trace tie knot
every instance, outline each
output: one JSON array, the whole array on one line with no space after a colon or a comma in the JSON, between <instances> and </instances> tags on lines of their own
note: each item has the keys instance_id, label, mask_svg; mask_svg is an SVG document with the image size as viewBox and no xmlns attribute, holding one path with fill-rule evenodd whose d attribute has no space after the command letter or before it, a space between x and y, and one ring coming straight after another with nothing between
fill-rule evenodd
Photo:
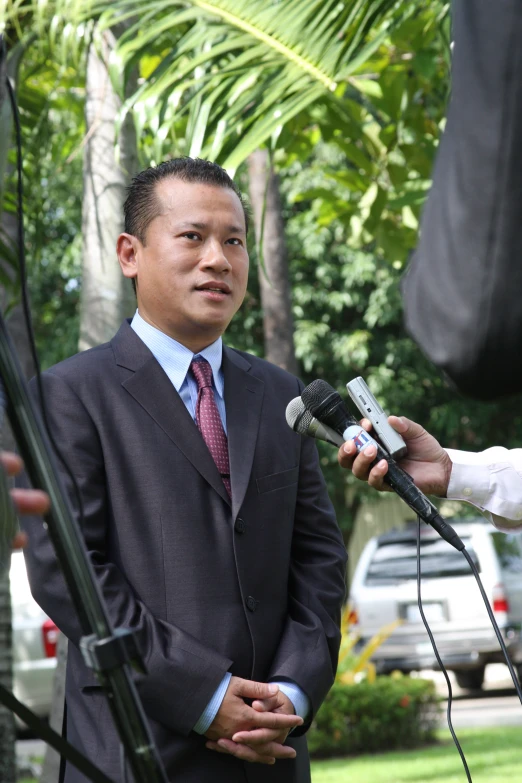
<instances>
[{"instance_id":1,"label":"tie knot","mask_svg":"<svg viewBox=\"0 0 522 783\"><path fill-rule=\"evenodd\" d=\"M212 387L212 367L205 358L191 361L191 368L197 383L199 389L206 387Z\"/></svg>"}]
</instances>

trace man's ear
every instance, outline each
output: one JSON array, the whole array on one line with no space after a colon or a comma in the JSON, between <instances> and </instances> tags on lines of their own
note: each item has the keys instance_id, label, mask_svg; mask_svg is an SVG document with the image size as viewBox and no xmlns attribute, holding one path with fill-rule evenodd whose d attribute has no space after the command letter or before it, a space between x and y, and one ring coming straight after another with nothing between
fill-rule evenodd
<instances>
[{"instance_id":1,"label":"man's ear","mask_svg":"<svg viewBox=\"0 0 522 783\"><path fill-rule=\"evenodd\" d=\"M141 244L140 240L133 235L126 233L121 233L117 239L116 248L119 262L123 275L128 278L136 278L138 271L137 257Z\"/></svg>"}]
</instances>

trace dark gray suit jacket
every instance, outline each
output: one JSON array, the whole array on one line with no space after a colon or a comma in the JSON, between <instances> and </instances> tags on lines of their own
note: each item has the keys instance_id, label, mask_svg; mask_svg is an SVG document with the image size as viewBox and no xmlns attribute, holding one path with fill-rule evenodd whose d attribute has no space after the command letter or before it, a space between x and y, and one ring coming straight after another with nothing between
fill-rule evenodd
<instances>
[{"instance_id":1,"label":"dark gray suit jacket","mask_svg":"<svg viewBox=\"0 0 522 783\"><path fill-rule=\"evenodd\" d=\"M522 180L522 3L518 0L454 0L453 32L455 42L452 71L452 94L447 124L437 157L432 188L424 211L420 241L411 266L403 282L406 327L430 360L447 373L461 391L477 399L493 399L506 394L522 391Z\"/></svg>"},{"instance_id":2,"label":"dark gray suit jacket","mask_svg":"<svg viewBox=\"0 0 522 783\"><path fill-rule=\"evenodd\" d=\"M207 781L295 783L308 780L305 726L291 736L298 753L298 761L279 761L272 767L253 765L205 749L205 739L191 731L227 670L238 676L263 681L287 678L297 683L309 697L315 713L332 684L338 655L340 607L344 598L346 554L321 473L313 441L291 432L285 421L285 406L302 388L296 378L260 359L224 348L223 366L232 490L231 504L214 462L196 426L172 384L147 347L125 322L111 342L71 358L44 373L44 386L55 438L79 485L84 507L83 534L115 626L134 628L149 672L138 678L139 691L171 782L200 783ZM117 781L121 780L118 740L105 699L77 649L81 632L41 520L31 519L24 523L30 539L26 554L33 596L70 639L66 693L68 738ZM82 783L85 779L68 764L66 783Z\"/></svg>"}]
</instances>

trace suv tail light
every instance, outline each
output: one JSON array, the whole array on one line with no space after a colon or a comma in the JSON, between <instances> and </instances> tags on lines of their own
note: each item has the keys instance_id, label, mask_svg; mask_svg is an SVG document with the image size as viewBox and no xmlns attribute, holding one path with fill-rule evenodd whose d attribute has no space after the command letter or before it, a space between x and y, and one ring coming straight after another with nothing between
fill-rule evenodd
<instances>
[{"instance_id":1,"label":"suv tail light","mask_svg":"<svg viewBox=\"0 0 522 783\"><path fill-rule=\"evenodd\" d=\"M46 658L56 657L56 649L59 630L53 621L49 619L43 622L42 628L43 644Z\"/></svg>"},{"instance_id":2,"label":"suv tail light","mask_svg":"<svg viewBox=\"0 0 522 783\"><path fill-rule=\"evenodd\" d=\"M509 612L509 604L505 594L504 585L500 584L493 587L493 611L497 614L501 613L506 614Z\"/></svg>"},{"instance_id":3,"label":"suv tail light","mask_svg":"<svg viewBox=\"0 0 522 783\"><path fill-rule=\"evenodd\" d=\"M359 621L357 610L355 607L351 607L349 611L347 620L349 626L358 625Z\"/></svg>"}]
</instances>

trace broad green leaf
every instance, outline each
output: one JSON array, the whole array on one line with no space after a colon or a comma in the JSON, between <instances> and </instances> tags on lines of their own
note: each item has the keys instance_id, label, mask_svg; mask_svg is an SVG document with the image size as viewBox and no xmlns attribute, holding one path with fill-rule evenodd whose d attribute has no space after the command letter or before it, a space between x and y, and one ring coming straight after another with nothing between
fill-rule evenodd
<instances>
[{"instance_id":1,"label":"broad green leaf","mask_svg":"<svg viewBox=\"0 0 522 783\"><path fill-rule=\"evenodd\" d=\"M356 87L360 92L373 98L383 98L383 92L379 82L372 79L364 79L351 76L350 83Z\"/></svg>"}]
</instances>

